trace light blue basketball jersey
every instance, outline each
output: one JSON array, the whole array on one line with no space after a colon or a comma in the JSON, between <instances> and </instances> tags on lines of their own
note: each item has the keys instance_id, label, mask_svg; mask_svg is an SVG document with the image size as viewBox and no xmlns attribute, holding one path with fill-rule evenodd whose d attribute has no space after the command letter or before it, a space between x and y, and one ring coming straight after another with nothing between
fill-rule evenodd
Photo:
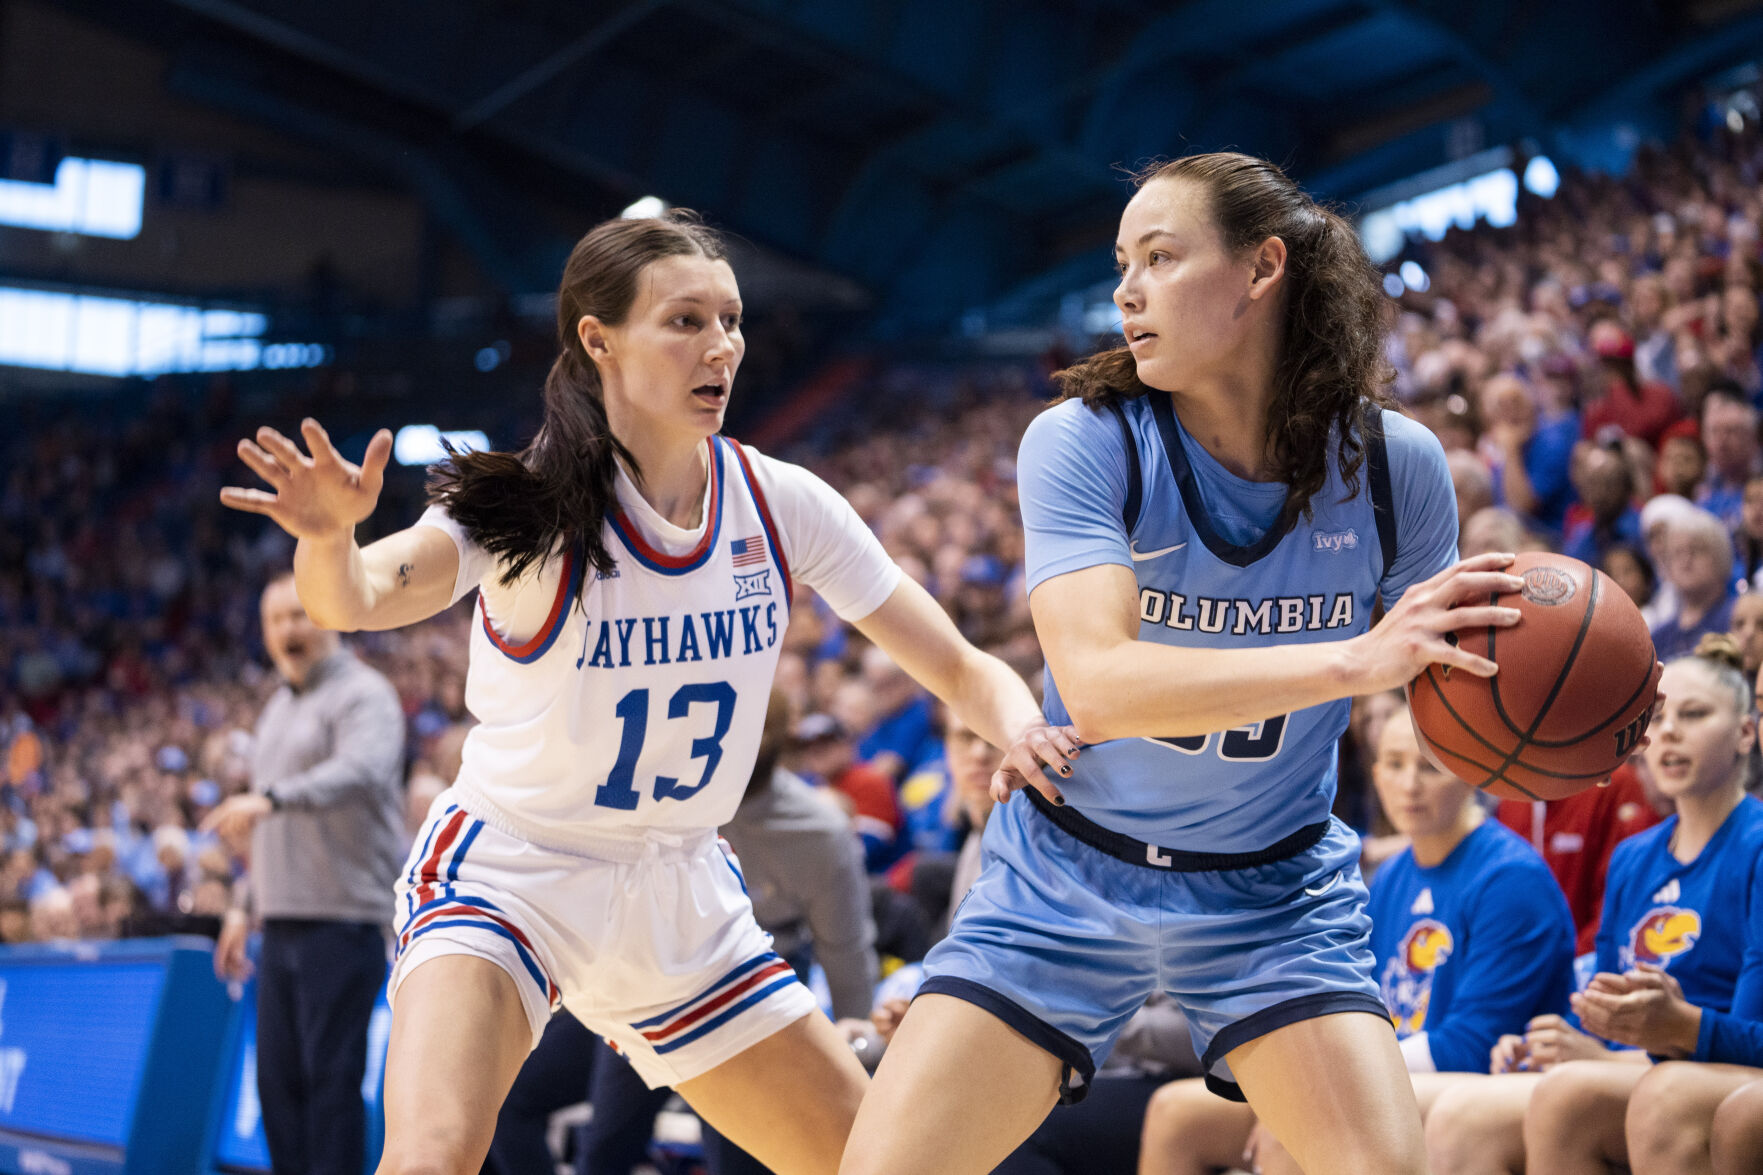
<instances>
[{"instance_id":1,"label":"light blue basketball jersey","mask_svg":"<svg viewBox=\"0 0 1763 1175\"><path fill-rule=\"evenodd\" d=\"M1018 468L1029 589L1062 574L1110 562L1131 568L1138 580L1141 640L1182 647L1245 648L1342 640L1366 632L1376 598L1392 606L1408 587L1437 573L1456 560L1457 524L1454 493L1442 448L1428 429L1394 412L1382 412L1383 456L1361 467L1359 493L1347 499L1331 446L1328 483L1312 502L1313 517L1277 531L1286 486L1246 481L1230 473L1184 431L1166 395L1154 392L1123 404L1124 421L1135 443L1140 493L1130 534L1124 517L1135 482L1120 423L1114 414L1069 399L1041 414L1024 433ZM1124 738L1086 748L1060 787L1068 802L1095 823L1151 844L1199 852L1249 852L1328 817L1336 786L1336 742L1346 728L1350 703L1343 699L1228 731L1178 739ZM1370 484L1387 475L1393 513L1380 534ZM1058 725L1071 720L1049 669L1043 711Z\"/></svg>"}]
</instances>

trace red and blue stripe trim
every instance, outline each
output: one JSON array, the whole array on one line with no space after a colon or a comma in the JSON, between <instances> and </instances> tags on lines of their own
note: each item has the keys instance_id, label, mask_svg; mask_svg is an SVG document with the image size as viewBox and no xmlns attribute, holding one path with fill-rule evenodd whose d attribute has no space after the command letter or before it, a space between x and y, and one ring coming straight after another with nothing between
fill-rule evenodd
<instances>
[{"instance_id":1,"label":"red and blue stripe trim","mask_svg":"<svg viewBox=\"0 0 1763 1175\"><path fill-rule=\"evenodd\" d=\"M658 1054L666 1054L704 1037L777 992L796 982L795 974L789 964L774 953L768 952L747 961L728 972L698 996L665 1013L632 1025Z\"/></svg>"},{"instance_id":2,"label":"red and blue stripe trim","mask_svg":"<svg viewBox=\"0 0 1763 1175\"><path fill-rule=\"evenodd\" d=\"M706 510L709 517L703 537L692 550L681 556L670 556L649 544L621 508L607 516L613 530L640 564L655 572L667 575L681 575L702 567L713 551L720 532L723 473L717 436L708 437L710 465L710 494Z\"/></svg>"},{"instance_id":3,"label":"red and blue stripe trim","mask_svg":"<svg viewBox=\"0 0 1763 1175\"><path fill-rule=\"evenodd\" d=\"M778 530L764 494L753 474L749 461L741 445L731 439L726 442L736 457L741 469L743 477L759 513L767 542L780 575L786 600L786 608L793 606L793 580L778 538Z\"/></svg>"},{"instance_id":4,"label":"red and blue stripe trim","mask_svg":"<svg viewBox=\"0 0 1763 1175\"><path fill-rule=\"evenodd\" d=\"M525 642L514 644L505 640L496 633L490 622L481 591L478 600L481 620L484 632L494 647L513 660L523 664L535 661L551 648L565 624L569 609L576 597L575 570L580 555L573 548L565 552L562 568L562 577L550 612L540 630Z\"/></svg>"},{"instance_id":5,"label":"red and blue stripe trim","mask_svg":"<svg viewBox=\"0 0 1763 1175\"><path fill-rule=\"evenodd\" d=\"M489 930L512 943L525 969L544 995L548 1005L554 1008L560 1000L559 990L539 963L531 942L521 930L490 902L477 898L444 896L421 907L399 935L398 950L400 954L418 938L433 930L451 927L463 927Z\"/></svg>"}]
</instances>

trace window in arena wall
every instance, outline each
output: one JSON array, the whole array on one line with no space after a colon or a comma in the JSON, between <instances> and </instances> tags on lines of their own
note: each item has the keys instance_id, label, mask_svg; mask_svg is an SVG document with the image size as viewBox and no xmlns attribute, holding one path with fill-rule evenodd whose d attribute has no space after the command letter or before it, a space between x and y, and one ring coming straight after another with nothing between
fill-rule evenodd
<instances>
[{"instance_id":1,"label":"window in arena wall","mask_svg":"<svg viewBox=\"0 0 1763 1175\"><path fill-rule=\"evenodd\" d=\"M137 164L63 157L58 164L52 185L0 179L0 225L130 240L141 232L146 170Z\"/></svg>"},{"instance_id":2,"label":"window in arena wall","mask_svg":"<svg viewBox=\"0 0 1763 1175\"><path fill-rule=\"evenodd\" d=\"M124 297L0 286L0 364L114 377L168 373L314 367L330 362L330 348L317 344L262 341L269 322L263 313L146 301Z\"/></svg>"}]
</instances>

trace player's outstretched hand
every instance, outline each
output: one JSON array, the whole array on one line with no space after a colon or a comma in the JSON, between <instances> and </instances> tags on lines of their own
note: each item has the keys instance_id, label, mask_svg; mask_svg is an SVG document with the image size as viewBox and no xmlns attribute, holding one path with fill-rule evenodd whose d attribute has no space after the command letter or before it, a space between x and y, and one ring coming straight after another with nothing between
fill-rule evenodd
<instances>
[{"instance_id":1,"label":"player's outstretched hand","mask_svg":"<svg viewBox=\"0 0 1763 1175\"><path fill-rule=\"evenodd\" d=\"M383 484L383 476L392 448L392 434L383 428L372 437L360 466L343 459L318 421L307 417L300 427L311 456L302 453L298 445L271 427L258 428L255 441L243 438L236 448L241 459L274 491L228 486L219 491L223 505L268 516L295 538L323 538L349 532L372 513Z\"/></svg>"},{"instance_id":2,"label":"player's outstretched hand","mask_svg":"<svg viewBox=\"0 0 1763 1175\"><path fill-rule=\"evenodd\" d=\"M1071 775L1070 761L1078 758L1082 745L1073 726L1053 726L1043 722L1029 726L1009 748L1002 764L992 777L990 792L995 802L1006 803L1012 793L1026 786L1032 786L1050 802L1062 806L1064 799L1048 770L1066 777Z\"/></svg>"},{"instance_id":3,"label":"player's outstretched hand","mask_svg":"<svg viewBox=\"0 0 1763 1175\"><path fill-rule=\"evenodd\" d=\"M1432 663L1454 667L1487 678L1497 671L1496 663L1461 648L1449 638L1456 630L1481 627L1507 628L1519 622L1520 610L1486 603L1492 595L1520 590L1523 579L1503 571L1516 557L1510 553L1489 553L1461 561L1425 581L1410 587L1375 627L1352 641L1354 656L1350 669L1355 681L1354 694L1377 692L1406 684Z\"/></svg>"}]
</instances>

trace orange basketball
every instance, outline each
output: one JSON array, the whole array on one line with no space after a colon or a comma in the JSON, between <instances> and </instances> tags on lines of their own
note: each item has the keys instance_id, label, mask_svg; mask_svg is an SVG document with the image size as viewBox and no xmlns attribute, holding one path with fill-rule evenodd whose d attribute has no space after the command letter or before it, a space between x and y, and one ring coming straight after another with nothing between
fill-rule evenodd
<instances>
[{"instance_id":1,"label":"orange basketball","mask_svg":"<svg viewBox=\"0 0 1763 1175\"><path fill-rule=\"evenodd\" d=\"M1520 592L1495 594L1490 602L1520 609L1523 619L1511 628L1464 629L1455 634L1460 646L1494 661L1501 668L1489 679L1434 664L1409 683L1407 691L1418 730L1443 766L1475 786L1505 799L1561 799L1609 777L1637 745L1647 728L1660 674L1648 628L1635 604L1608 576L1571 557L1543 552L1520 554L1509 570L1524 580Z\"/></svg>"}]
</instances>

